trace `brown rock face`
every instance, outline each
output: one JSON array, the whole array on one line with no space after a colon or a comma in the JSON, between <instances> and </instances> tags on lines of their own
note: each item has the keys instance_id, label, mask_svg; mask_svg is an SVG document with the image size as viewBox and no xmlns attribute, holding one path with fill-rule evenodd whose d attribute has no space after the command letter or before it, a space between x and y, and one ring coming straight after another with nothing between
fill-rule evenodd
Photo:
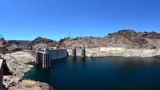
<instances>
[{"instance_id":1,"label":"brown rock face","mask_svg":"<svg viewBox=\"0 0 160 90\"><path fill-rule=\"evenodd\" d=\"M10 46L13 45L11 46L17 45L19 48L24 49L31 49L31 41L27 40L8 40L7 44Z\"/></svg>"},{"instance_id":2,"label":"brown rock face","mask_svg":"<svg viewBox=\"0 0 160 90\"><path fill-rule=\"evenodd\" d=\"M120 30L120 31L109 34L107 36L101 37L91 37L93 36L87 37L83 37L69 38L69 37L62 39L58 42L54 41L53 40L40 37L38 37L32 41L26 41L20 40L22 41L16 40L11 40L7 42L3 39L5 38L0 38L0 51L14 51L22 49L28 49L32 47L35 48L52 47L60 46L61 47L79 47L83 46L88 47L116 47L133 48L142 48L153 49L160 48L160 33L154 32L137 32L133 30L129 29L124 29L126 30Z\"/></svg>"},{"instance_id":3,"label":"brown rock face","mask_svg":"<svg viewBox=\"0 0 160 90\"><path fill-rule=\"evenodd\" d=\"M160 33L152 32L145 32L140 35L145 38L156 39L160 39Z\"/></svg>"},{"instance_id":4,"label":"brown rock face","mask_svg":"<svg viewBox=\"0 0 160 90\"><path fill-rule=\"evenodd\" d=\"M50 39L42 38L43 37L38 37L31 42L33 47L35 48L48 47L53 47L57 46L57 42Z\"/></svg>"},{"instance_id":5,"label":"brown rock face","mask_svg":"<svg viewBox=\"0 0 160 90\"><path fill-rule=\"evenodd\" d=\"M133 30L120 30L120 31L107 35L109 36L104 37L106 40L107 41L106 44L110 44L110 45L122 47L133 48L138 48L136 47L140 48L144 47L146 43L147 45L148 41L141 36L138 34L140 33L138 33Z\"/></svg>"},{"instance_id":6,"label":"brown rock face","mask_svg":"<svg viewBox=\"0 0 160 90\"><path fill-rule=\"evenodd\" d=\"M102 46L109 47L116 47L133 48L144 48L153 49L160 48L160 34L155 32L134 32L136 31L129 29L125 29L127 30L120 30L120 31L109 34L106 36L102 38L94 37L85 37L69 38L65 38L60 40L59 45L63 47L80 47L84 45L86 47L104 47Z\"/></svg>"},{"instance_id":7,"label":"brown rock face","mask_svg":"<svg viewBox=\"0 0 160 90\"><path fill-rule=\"evenodd\" d=\"M65 38L60 40L59 45L62 47L79 47L83 46L88 47L97 47L103 45L103 43L102 38L94 37L78 37L76 38Z\"/></svg>"},{"instance_id":8,"label":"brown rock face","mask_svg":"<svg viewBox=\"0 0 160 90\"><path fill-rule=\"evenodd\" d=\"M4 38L0 38L0 47L4 47L6 44L6 40L5 42Z\"/></svg>"},{"instance_id":9,"label":"brown rock face","mask_svg":"<svg viewBox=\"0 0 160 90\"><path fill-rule=\"evenodd\" d=\"M0 38L0 53L4 53L8 51L7 47L6 49L7 44L4 38Z\"/></svg>"},{"instance_id":10,"label":"brown rock face","mask_svg":"<svg viewBox=\"0 0 160 90\"><path fill-rule=\"evenodd\" d=\"M0 38L0 52L3 53L14 51L18 51L23 49L22 48L18 43L13 44L13 43L6 42L4 38Z\"/></svg>"},{"instance_id":11,"label":"brown rock face","mask_svg":"<svg viewBox=\"0 0 160 90\"><path fill-rule=\"evenodd\" d=\"M155 32L136 32L133 30L120 30L120 31L107 35L109 36L104 37L107 42L105 43L108 44L109 44L113 46L118 46L128 48L146 48L153 49L160 48L160 45L157 45L160 43L159 39L160 41L160 34Z\"/></svg>"},{"instance_id":12,"label":"brown rock face","mask_svg":"<svg viewBox=\"0 0 160 90\"><path fill-rule=\"evenodd\" d=\"M22 48L16 44L14 44L7 47L8 52L9 51L18 51L22 50Z\"/></svg>"}]
</instances>

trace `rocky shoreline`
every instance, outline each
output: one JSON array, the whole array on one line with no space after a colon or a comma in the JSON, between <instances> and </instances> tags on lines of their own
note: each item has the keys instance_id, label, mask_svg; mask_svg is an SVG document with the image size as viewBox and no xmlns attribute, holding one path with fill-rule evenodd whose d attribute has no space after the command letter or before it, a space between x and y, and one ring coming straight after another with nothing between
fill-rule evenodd
<instances>
[{"instance_id":1,"label":"rocky shoreline","mask_svg":"<svg viewBox=\"0 0 160 90\"><path fill-rule=\"evenodd\" d=\"M26 52L20 51L17 52L13 53L4 54L0 55L5 59L8 66L12 73L12 75L6 76L4 76L3 81L4 87L5 85L6 90L55 90L52 87L45 83L40 82L36 81L28 80L24 80L22 79L25 73L32 69L33 65L27 65L27 63L32 62L36 59L33 56ZM125 49L120 47L114 48L116 47L99 47L95 48L86 48L86 56L89 57L98 57L115 56L132 57L151 57L160 55L160 49ZM80 50L77 50L77 56L80 55ZM68 48L68 54L71 55L71 49L69 50Z\"/></svg>"},{"instance_id":2,"label":"rocky shoreline","mask_svg":"<svg viewBox=\"0 0 160 90\"><path fill-rule=\"evenodd\" d=\"M28 80L24 80L22 79L25 73L26 73L30 70L32 69L33 65L27 65L26 63L32 62L36 59L29 54L25 52L21 51L18 52L12 53L11 53L3 55L1 55L3 59L4 58L5 59L8 66L12 73L12 75L4 76L3 81L4 86L6 89L7 90L55 90L52 87L45 83L40 82L36 81Z\"/></svg>"},{"instance_id":3,"label":"rocky shoreline","mask_svg":"<svg viewBox=\"0 0 160 90\"><path fill-rule=\"evenodd\" d=\"M86 48L85 51L86 57L102 57L113 56L128 57L155 57L160 55L160 49L130 49L118 47L96 47L92 48ZM76 50L77 56L81 56L81 49L77 48ZM69 57L70 56L72 56L72 49L67 49Z\"/></svg>"}]
</instances>

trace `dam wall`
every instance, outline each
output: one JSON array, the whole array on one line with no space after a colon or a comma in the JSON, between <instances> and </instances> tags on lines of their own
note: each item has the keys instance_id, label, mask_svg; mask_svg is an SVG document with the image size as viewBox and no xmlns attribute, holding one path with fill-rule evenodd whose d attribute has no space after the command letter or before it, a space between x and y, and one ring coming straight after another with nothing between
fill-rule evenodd
<instances>
[{"instance_id":1,"label":"dam wall","mask_svg":"<svg viewBox=\"0 0 160 90\"><path fill-rule=\"evenodd\" d=\"M128 49L120 47L96 47L92 48L85 48L85 55L88 57L100 57L111 56L115 56L130 57L150 57L159 56L160 54L160 49ZM76 54L77 56L81 56L81 49L77 48L76 49ZM71 56L72 56L72 49L67 49L68 55Z\"/></svg>"},{"instance_id":2,"label":"dam wall","mask_svg":"<svg viewBox=\"0 0 160 90\"><path fill-rule=\"evenodd\" d=\"M65 49L61 49L57 50L48 50L49 56L50 61L51 60L55 60L60 59L67 57L67 50Z\"/></svg>"},{"instance_id":3,"label":"dam wall","mask_svg":"<svg viewBox=\"0 0 160 90\"><path fill-rule=\"evenodd\" d=\"M40 64L43 66L41 67L47 69L51 67L51 60L55 60L60 59L67 57L67 53L66 49L62 49L52 50L47 49L49 48L44 48L42 49L38 48L36 49L35 58L36 58L35 62L36 64Z\"/></svg>"},{"instance_id":4,"label":"dam wall","mask_svg":"<svg viewBox=\"0 0 160 90\"><path fill-rule=\"evenodd\" d=\"M67 57L67 50L65 49L60 49L56 50L47 50L47 52L49 55L49 59L53 60L60 59ZM36 58L36 52L36 50L23 50L23 52L25 52ZM37 52L41 52L38 54L40 54L40 58L42 58L41 55L42 57L43 50L39 50L41 51L37 51Z\"/></svg>"},{"instance_id":5,"label":"dam wall","mask_svg":"<svg viewBox=\"0 0 160 90\"><path fill-rule=\"evenodd\" d=\"M71 48L67 49L67 51L69 56L75 56L75 55L73 55L73 50L74 49ZM77 56L81 56L81 49L79 48L75 48L76 55Z\"/></svg>"}]
</instances>

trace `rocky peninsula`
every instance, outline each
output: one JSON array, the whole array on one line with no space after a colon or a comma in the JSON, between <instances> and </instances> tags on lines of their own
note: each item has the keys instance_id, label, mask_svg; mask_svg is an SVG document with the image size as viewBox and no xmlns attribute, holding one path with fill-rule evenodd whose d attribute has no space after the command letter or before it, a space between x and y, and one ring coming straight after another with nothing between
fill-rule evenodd
<instances>
[{"instance_id":1,"label":"rocky peninsula","mask_svg":"<svg viewBox=\"0 0 160 90\"><path fill-rule=\"evenodd\" d=\"M22 79L25 73L29 71L33 66L34 65L29 65L26 63L32 62L36 59L31 55L27 53L22 51L17 51L19 52L10 53L3 55L5 54L1 54L1 57L5 59L7 66L8 66L11 73L11 75L3 76L3 83L4 87L8 90L53 90L53 88L48 85L48 84L36 81L28 80L24 80Z\"/></svg>"}]
</instances>

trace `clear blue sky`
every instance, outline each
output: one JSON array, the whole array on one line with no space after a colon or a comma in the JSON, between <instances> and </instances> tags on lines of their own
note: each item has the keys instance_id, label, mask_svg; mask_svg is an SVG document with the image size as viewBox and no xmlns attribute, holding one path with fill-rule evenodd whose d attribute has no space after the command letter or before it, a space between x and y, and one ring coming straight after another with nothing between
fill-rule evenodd
<instances>
[{"instance_id":1,"label":"clear blue sky","mask_svg":"<svg viewBox=\"0 0 160 90\"><path fill-rule=\"evenodd\" d=\"M116 30L130 28L139 31L155 31L160 32L160 0L0 0L0 34L4 36L7 39L22 39L27 40L27 39L31 40L38 36L42 36L56 40L68 36L69 32L71 37L80 36L103 36L111 32L118 31Z\"/></svg>"}]
</instances>

